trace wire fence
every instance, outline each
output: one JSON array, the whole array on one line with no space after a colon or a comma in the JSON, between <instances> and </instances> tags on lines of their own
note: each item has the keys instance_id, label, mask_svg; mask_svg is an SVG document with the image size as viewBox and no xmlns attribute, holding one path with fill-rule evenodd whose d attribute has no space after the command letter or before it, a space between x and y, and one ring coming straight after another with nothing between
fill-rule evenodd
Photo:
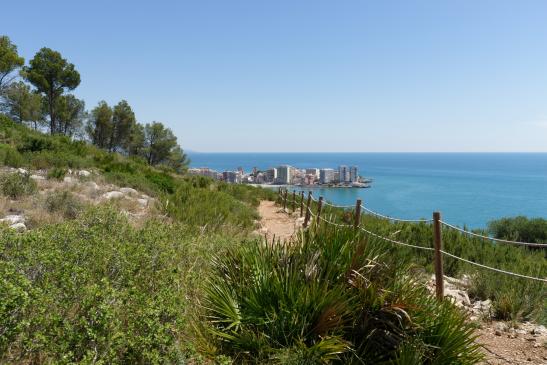
<instances>
[{"instance_id":1,"label":"wire fence","mask_svg":"<svg viewBox=\"0 0 547 365\"><path fill-rule=\"evenodd\" d=\"M547 247L547 244L522 242L493 238L468 231L440 220L440 216L438 213L434 214L434 219L427 220L423 219L403 219L386 216L372 211L367 208L358 201L355 206L340 206L325 202L322 198L314 199L310 191L308 198L308 203L306 207L306 219L303 227L306 228L312 216L317 222L321 221L325 223L339 228L350 229L358 229L367 234L373 237L398 245L426 251L432 251L438 254L439 260L442 260L442 254L452 258L480 268L515 277L547 283L547 278L543 278L520 274L496 268L475 262L458 256L443 250L441 243L440 227L444 226L474 237L497 242L530 247L542 248ZM376 216L394 221L412 223L433 223L435 241L435 247L421 246L399 241L376 233L362 227L360 219L360 210L362 209ZM354 208L356 220L354 225L339 223L330 220L321 215L321 211L323 204L336 208ZM442 281L444 274L442 271L442 263L436 262L436 277ZM317 203L317 213L313 213L310 201ZM283 196L280 189L280 195L281 200L285 199L284 205L286 206L287 193ZM303 207L305 195L301 194L300 206ZM296 203L296 197L293 206L293 210Z\"/></svg>"}]
</instances>

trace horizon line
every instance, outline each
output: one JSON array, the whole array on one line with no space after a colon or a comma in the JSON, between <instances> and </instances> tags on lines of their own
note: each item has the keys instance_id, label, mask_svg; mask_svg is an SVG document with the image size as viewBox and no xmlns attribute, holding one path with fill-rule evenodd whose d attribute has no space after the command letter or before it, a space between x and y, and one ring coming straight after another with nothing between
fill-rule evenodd
<instances>
[{"instance_id":1,"label":"horizon line","mask_svg":"<svg viewBox=\"0 0 547 365\"><path fill-rule=\"evenodd\" d=\"M307 152L301 151L198 151L189 149L184 151L187 153L218 154L238 153L236 154L312 154L321 154L325 153L338 154L380 154L384 153L389 154L395 154L399 153L410 154L547 154L547 151L311 151Z\"/></svg>"}]
</instances>

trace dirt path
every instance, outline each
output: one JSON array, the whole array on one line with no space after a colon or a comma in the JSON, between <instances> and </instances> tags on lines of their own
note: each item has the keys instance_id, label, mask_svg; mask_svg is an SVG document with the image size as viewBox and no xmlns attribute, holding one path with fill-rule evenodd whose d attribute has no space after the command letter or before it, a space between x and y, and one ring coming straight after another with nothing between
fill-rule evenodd
<instances>
[{"instance_id":1,"label":"dirt path","mask_svg":"<svg viewBox=\"0 0 547 365\"><path fill-rule=\"evenodd\" d=\"M530 333L535 331L522 329L518 330L510 329L501 322L498 322L493 324L485 325L476 332L480 336L476 341L484 346L485 361L481 364L498 365L507 365L526 364L543 365L547 364L547 349L546 345L547 335L544 333L538 334ZM502 330L497 328L501 326Z\"/></svg>"},{"instance_id":2,"label":"dirt path","mask_svg":"<svg viewBox=\"0 0 547 365\"><path fill-rule=\"evenodd\" d=\"M260 223L261 227L257 232L259 234L263 236L265 235L270 240L274 237L285 241L291 239L296 231L302 226L303 219L299 218L300 217L290 215L283 211L283 208L276 206L275 202L269 201L261 201L258 210L261 217Z\"/></svg>"}]
</instances>

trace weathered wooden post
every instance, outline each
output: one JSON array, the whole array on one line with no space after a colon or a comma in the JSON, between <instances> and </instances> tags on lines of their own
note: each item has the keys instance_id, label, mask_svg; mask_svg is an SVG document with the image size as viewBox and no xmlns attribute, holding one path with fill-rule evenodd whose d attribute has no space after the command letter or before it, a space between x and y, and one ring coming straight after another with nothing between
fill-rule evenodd
<instances>
[{"instance_id":1,"label":"weathered wooden post","mask_svg":"<svg viewBox=\"0 0 547 365\"><path fill-rule=\"evenodd\" d=\"M295 190L293 190L292 203L292 212L294 213L296 209L296 194Z\"/></svg>"},{"instance_id":2,"label":"weathered wooden post","mask_svg":"<svg viewBox=\"0 0 547 365\"><path fill-rule=\"evenodd\" d=\"M306 209L305 219L303 225L304 228L307 228L308 224L309 224L311 208L312 192L310 191L309 190L307 202Z\"/></svg>"},{"instance_id":3,"label":"weathered wooden post","mask_svg":"<svg viewBox=\"0 0 547 365\"><path fill-rule=\"evenodd\" d=\"M303 215L304 201L304 191L301 191L300 196L300 217L304 216Z\"/></svg>"},{"instance_id":4,"label":"weathered wooden post","mask_svg":"<svg viewBox=\"0 0 547 365\"><path fill-rule=\"evenodd\" d=\"M359 227L361 218L361 199L357 199L355 208L354 221L354 228L356 231Z\"/></svg>"},{"instance_id":5,"label":"weathered wooden post","mask_svg":"<svg viewBox=\"0 0 547 365\"><path fill-rule=\"evenodd\" d=\"M439 301L443 300L444 296L444 277L443 266L442 247L441 220L441 216L440 212L434 212L433 215L434 246L434 254L435 274L435 278L436 296Z\"/></svg>"},{"instance_id":6,"label":"weathered wooden post","mask_svg":"<svg viewBox=\"0 0 547 365\"><path fill-rule=\"evenodd\" d=\"M288 209L287 208L287 195L288 193L286 188L284 191L283 207L284 210Z\"/></svg>"},{"instance_id":7,"label":"weathered wooden post","mask_svg":"<svg viewBox=\"0 0 547 365\"><path fill-rule=\"evenodd\" d=\"M323 197L321 196L320 196L318 201L317 212L317 217L316 228L319 224L320 216L321 214L323 201Z\"/></svg>"}]
</instances>

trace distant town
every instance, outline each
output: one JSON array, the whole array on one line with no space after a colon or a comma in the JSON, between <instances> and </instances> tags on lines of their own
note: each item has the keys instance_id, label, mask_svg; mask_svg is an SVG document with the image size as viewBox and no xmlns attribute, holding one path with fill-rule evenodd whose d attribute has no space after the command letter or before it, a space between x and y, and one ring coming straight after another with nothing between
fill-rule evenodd
<instances>
[{"instance_id":1,"label":"distant town","mask_svg":"<svg viewBox=\"0 0 547 365\"><path fill-rule=\"evenodd\" d=\"M359 188L366 188L370 187L371 180L361 177L356 166L349 167L345 165L338 166L338 169L328 168L311 168L301 169L288 165L282 165L275 168L270 168L266 170L260 170L255 167L252 171L247 173L240 167L234 171L228 171L220 172L206 167L198 168L191 168L187 171L191 174L205 176L231 183L271 185L321 186L336 187Z\"/></svg>"}]
</instances>

